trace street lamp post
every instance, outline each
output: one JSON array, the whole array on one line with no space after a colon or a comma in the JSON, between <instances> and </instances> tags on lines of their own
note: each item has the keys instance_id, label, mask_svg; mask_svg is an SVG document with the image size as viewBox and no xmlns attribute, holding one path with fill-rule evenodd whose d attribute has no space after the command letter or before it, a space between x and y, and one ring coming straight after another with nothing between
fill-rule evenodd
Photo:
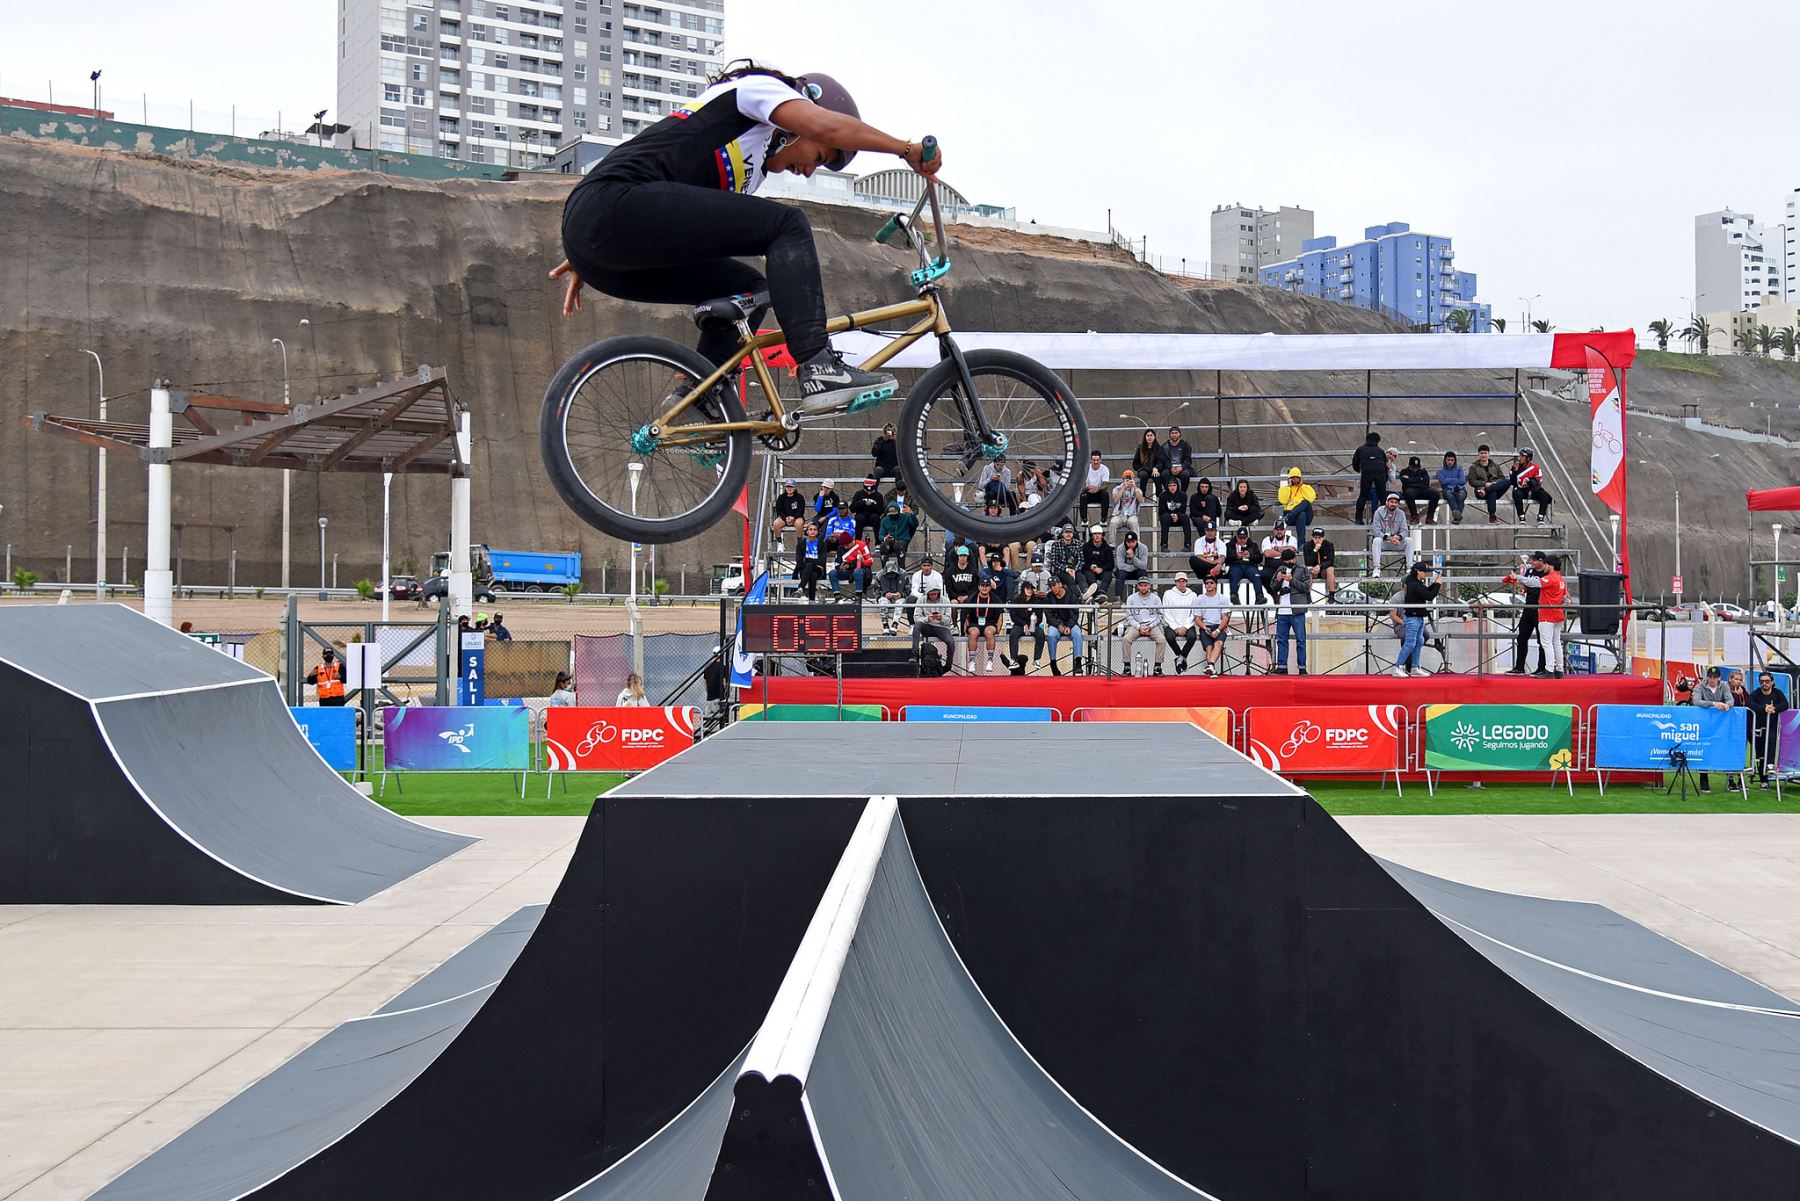
<instances>
[{"instance_id":1,"label":"street lamp post","mask_svg":"<svg viewBox=\"0 0 1800 1201\"><path fill-rule=\"evenodd\" d=\"M319 588L319 600L324 601L328 599L326 579L326 530L329 520L323 516L318 517L320 577Z\"/></svg>"},{"instance_id":2,"label":"street lamp post","mask_svg":"<svg viewBox=\"0 0 1800 1201\"><path fill-rule=\"evenodd\" d=\"M96 561L96 601L103 600L107 595L106 579L107 551L107 453L103 446L98 451L95 551ZM90 349L84 349L82 353L94 358L98 374L98 419L103 425L107 419L107 399L104 387L104 369L98 353ZM96 80L100 72L95 72Z\"/></svg>"},{"instance_id":3,"label":"street lamp post","mask_svg":"<svg viewBox=\"0 0 1800 1201\"><path fill-rule=\"evenodd\" d=\"M391 589L390 572L390 532L391 514L390 497L393 472L383 472L383 533L381 594L382 600L382 620L384 624L388 621Z\"/></svg>"},{"instance_id":4,"label":"street lamp post","mask_svg":"<svg viewBox=\"0 0 1800 1201\"><path fill-rule=\"evenodd\" d=\"M1680 513L1680 492L1677 488L1674 493L1674 511L1675 519L1674 542L1674 581L1681 581L1682 577L1681 552L1681 539L1682 529ZM1681 588L1674 588L1675 601L1679 605L1681 598Z\"/></svg>"},{"instance_id":5,"label":"street lamp post","mask_svg":"<svg viewBox=\"0 0 1800 1201\"><path fill-rule=\"evenodd\" d=\"M1782 611L1781 590L1781 543L1782 523L1772 523L1774 539L1774 557L1775 563L1772 569L1772 591L1777 622Z\"/></svg>"},{"instance_id":6,"label":"street lamp post","mask_svg":"<svg viewBox=\"0 0 1800 1201\"><path fill-rule=\"evenodd\" d=\"M630 579L627 606L633 649L633 670L642 678L644 669L643 654L643 633L642 618L637 603L638 579L638 564L641 546L635 539L631 545L631 558ZM637 511L637 499L643 466L641 462L627 463L632 512L635 518Z\"/></svg>"},{"instance_id":7,"label":"street lamp post","mask_svg":"<svg viewBox=\"0 0 1800 1201\"><path fill-rule=\"evenodd\" d=\"M291 539L290 531L291 519L291 469L283 468L282 473L281 540L281 563L280 586L285 590L290 587ZM290 397L287 350L284 340L274 336L272 343L280 348L282 360L283 382L283 405L291 405Z\"/></svg>"}]
</instances>

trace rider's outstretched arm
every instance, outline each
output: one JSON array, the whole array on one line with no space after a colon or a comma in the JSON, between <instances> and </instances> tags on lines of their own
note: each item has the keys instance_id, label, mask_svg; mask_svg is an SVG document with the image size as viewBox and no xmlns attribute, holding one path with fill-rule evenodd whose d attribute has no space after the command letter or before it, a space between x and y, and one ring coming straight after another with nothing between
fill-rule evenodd
<instances>
[{"instance_id":1,"label":"rider's outstretched arm","mask_svg":"<svg viewBox=\"0 0 1800 1201\"><path fill-rule=\"evenodd\" d=\"M797 98L778 105L769 116L777 127L840 150L887 153L905 159L914 170L928 176L935 175L942 165L943 155L941 149L928 161L923 159L920 144L898 139L859 120Z\"/></svg>"}]
</instances>

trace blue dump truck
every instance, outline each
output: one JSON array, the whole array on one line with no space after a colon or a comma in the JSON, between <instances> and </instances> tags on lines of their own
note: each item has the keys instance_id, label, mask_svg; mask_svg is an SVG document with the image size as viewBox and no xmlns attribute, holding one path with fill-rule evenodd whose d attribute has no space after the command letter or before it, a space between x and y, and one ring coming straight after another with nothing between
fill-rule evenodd
<instances>
[{"instance_id":1,"label":"blue dump truck","mask_svg":"<svg viewBox=\"0 0 1800 1201\"><path fill-rule=\"evenodd\" d=\"M582 555L578 552L547 552L489 548L483 544L474 548L474 581L477 593L522 592L538 593L558 590L570 584L580 584L582 577ZM448 574L449 552L439 552L433 556L433 577L441 579Z\"/></svg>"}]
</instances>

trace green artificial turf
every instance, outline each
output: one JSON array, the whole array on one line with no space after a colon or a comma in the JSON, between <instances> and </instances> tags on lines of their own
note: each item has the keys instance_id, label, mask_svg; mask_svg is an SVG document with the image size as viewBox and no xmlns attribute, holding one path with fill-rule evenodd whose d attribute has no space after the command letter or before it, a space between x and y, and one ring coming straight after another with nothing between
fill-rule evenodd
<instances>
[{"instance_id":1,"label":"green artificial turf","mask_svg":"<svg viewBox=\"0 0 1800 1201\"><path fill-rule=\"evenodd\" d=\"M1724 775L1713 773L1713 793L1699 796L1691 788L1684 802L1679 790L1665 796L1662 786L1614 783L1602 797L1594 784L1576 783L1573 798L1563 784L1553 790L1546 784L1489 783L1477 790L1462 782L1440 783L1434 798L1422 782L1407 781L1403 796L1397 796L1391 781L1384 791L1379 784L1360 781L1309 781L1302 784L1334 816L1449 814L1549 814L1785 812L1800 809L1800 791L1790 795L1786 803L1777 803L1775 790L1759 791L1752 779L1747 800L1738 793L1724 791Z\"/></svg>"},{"instance_id":2,"label":"green artificial turf","mask_svg":"<svg viewBox=\"0 0 1800 1201\"><path fill-rule=\"evenodd\" d=\"M595 797L624 781L623 773L560 773L549 777L550 792L546 798L546 775L536 772L525 775L524 798L519 795L519 776L506 774L412 773L387 775L384 793L380 771L380 749L371 747L372 770L369 778L377 790L373 798L393 812L411 817L448 816L587 816Z\"/></svg>"}]
</instances>

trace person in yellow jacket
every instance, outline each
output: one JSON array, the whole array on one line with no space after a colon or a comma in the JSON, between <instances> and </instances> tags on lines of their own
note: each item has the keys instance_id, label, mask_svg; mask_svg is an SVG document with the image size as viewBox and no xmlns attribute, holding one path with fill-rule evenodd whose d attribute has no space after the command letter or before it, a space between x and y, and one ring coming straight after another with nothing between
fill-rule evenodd
<instances>
[{"instance_id":1,"label":"person in yellow jacket","mask_svg":"<svg viewBox=\"0 0 1800 1201\"><path fill-rule=\"evenodd\" d=\"M1304 482L1302 470L1296 466L1289 469L1286 480L1278 489L1278 502L1283 510L1285 523L1296 532L1296 538L1303 536L1302 532L1311 526L1313 519L1313 507L1318 498L1314 487Z\"/></svg>"}]
</instances>

